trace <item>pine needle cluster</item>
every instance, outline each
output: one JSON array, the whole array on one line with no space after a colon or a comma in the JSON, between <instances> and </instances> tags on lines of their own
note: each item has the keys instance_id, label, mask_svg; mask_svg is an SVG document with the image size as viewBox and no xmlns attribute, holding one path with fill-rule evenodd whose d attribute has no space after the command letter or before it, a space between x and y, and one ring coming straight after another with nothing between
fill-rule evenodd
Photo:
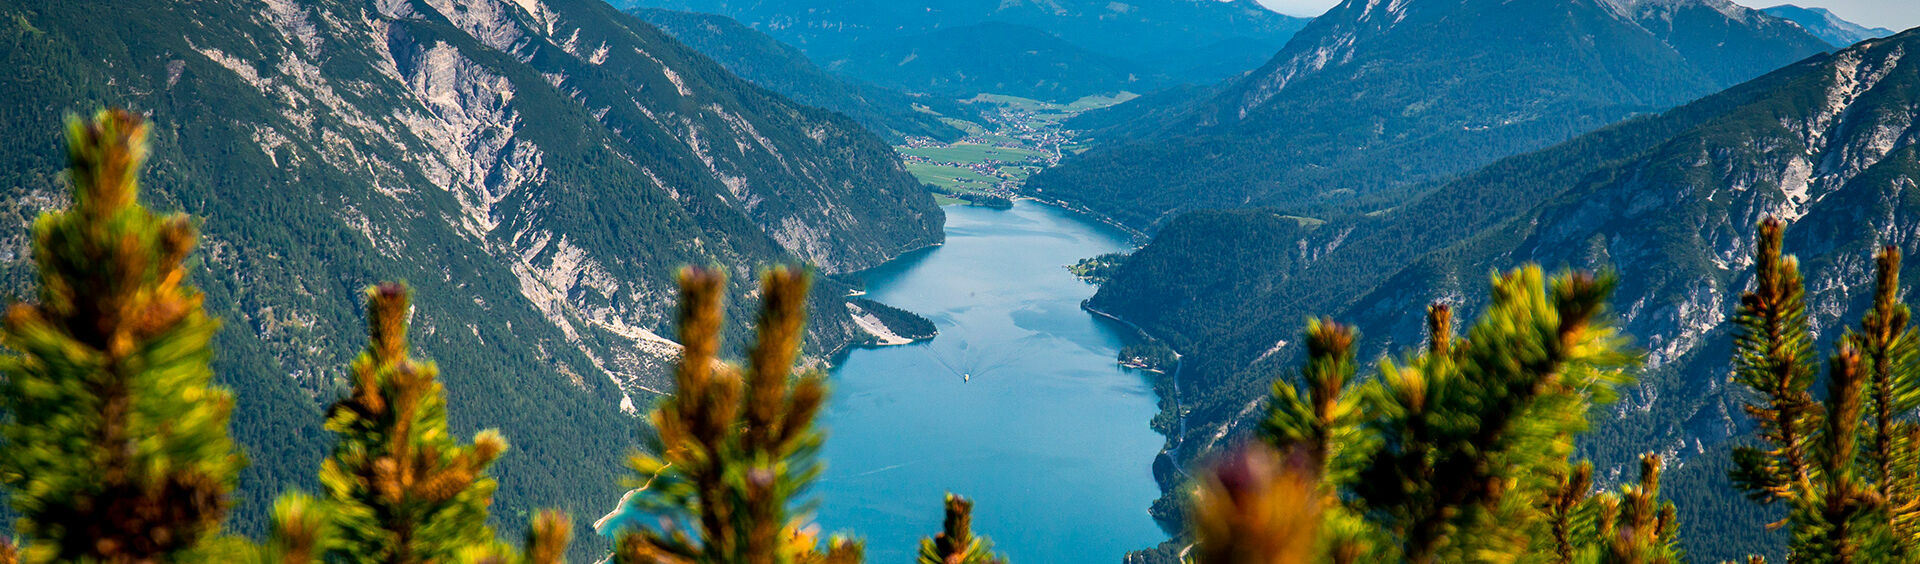
<instances>
[{"instance_id":1,"label":"pine needle cluster","mask_svg":"<svg viewBox=\"0 0 1920 564\"><path fill-rule=\"evenodd\" d=\"M922 540L917 562L921 564L1006 564L1007 559L993 553L991 540L974 534L971 529L973 503L968 499L949 493L945 499L945 517L942 531L933 537Z\"/></svg>"},{"instance_id":2,"label":"pine needle cluster","mask_svg":"<svg viewBox=\"0 0 1920 564\"><path fill-rule=\"evenodd\" d=\"M1549 278L1531 265L1493 278L1492 304L1462 339L1451 334L1452 309L1442 304L1428 308L1428 346L1399 360L1382 360L1375 376L1356 384L1353 344L1358 338L1351 328L1324 319L1310 322L1305 337L1308 355L1298 388L1285 381L1276 382L1261 430L1265 445L1242 450L1200 481L1192 510L1196 559L1203 563L1278 562L1339 562L1572 561L1606 553L1671 553L1671 508L1657 503L1657 480L1597 499L1588 495L1591 468L1570 463L1574 436L1586 429L1589 408L1613 401L1615 388L1631 381L1624 369L1634 358L1605 312L1613 279L1569 272ZM1650 459L1649 478L1657 476L1657 459ZM1604 500L1616 500L1614 509L1598 507ZM1619 561L1662 562L1660 557Z\"/></svg>"},{"instance_id":3,"label":"pine needle cluster","mask_svg":"<svg viewBox=\"0 0 1920 564\"><path fill-rule=\"evenodd\" d=\"M561 564L571 535L571 519L554 510L539 511L533 518L520 551L499 540L487 523L495 483L484 470L508 448L505 439L492 429L476 434L471 445L460 445L449 433L444 395L436 364L411 360L406 335L412 308L406 285L388 282L366 290L370 344L351 366L352 390L330 408L326 427L338 437L332 455L321 464L320 479L327 497L317 498L291 491L276 502L270 539L258 551L260 561L281 564L329 562L375 562L397 564L453 563L457 562Z\"/></svg>"},{"instance_id":4,"label":"pine needle cluster","mask_svg":"<svg viewBox=\"0 0 1920 564\"><path fill-rule=\"evenodd\" d=\"M1597 524L1599 555L1580 560L1634 564L1671 564L1682 560L1677 537L1678 520L1676 506L1659 498L1659 481L1663 458L1656 454L1647 454L1642 457L1640 480L1636 483L1622 486L1617 493L1603 495L1598 498Z\"/></svg>"},{"instance_id":5,"label":"pine needle cluster","mask_svg":"<svg viewBox=\"0 0 1920 564\"><path fill-rule=\"evenodd\" d=\"M1189 521L1196 543L1188 553L1193 561L1204 564L1302 564L1321 561L1352 562L1352 545L1331 550L1321 531L1340 526L1322 518L1330 501L1315 461L1305 448L1290 448L1285 454L1259 442L1240 447L1199 476L1192 494ZM1344 539L1329 539L1336 544Z\"/></svg>"},{"instance_id":6,"label":"pine needle cluster","mask_svg":"<svg viewBox=\"0 0 1920 564\"><path fill-rule=\"evenodd\" d=\"M858 542L835 537L823 550L805 511L795 511L794 504L822 469L816 456L824 437L812 425L826 397L826 377L817 371L792 376L805 328L804 304L810 280L801 268L777 267L764 272L760 283L763 303L757 326L757 339L743 368L719 360L726 277L716 269L688 268L681 271L680 340L684 347L676 373L677 394L661 403L650 417L658 436L654 451L632 456L634 492L621 502L624 513L658 516L657 526L619 525L614 562L686 564L752 563L763 564L859 562L863 550Z\"/></svg>"}]
</instances>

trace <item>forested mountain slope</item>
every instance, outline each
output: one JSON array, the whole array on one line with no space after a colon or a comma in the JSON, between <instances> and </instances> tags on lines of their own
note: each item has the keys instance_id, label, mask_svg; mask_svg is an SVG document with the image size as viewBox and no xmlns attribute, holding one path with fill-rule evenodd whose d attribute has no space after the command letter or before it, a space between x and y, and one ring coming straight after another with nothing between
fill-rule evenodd
<instances>
[{"instance_id":1,"label":"forested mountain slope","mask_svg":"<svg viewBox=\"0 0 1920 564\"><path fill-rule=\"evenodd\" d=\"M1094 55L1123 61L1128 70L1143 77L1161 75L1178 82L1210 83L1245 72L1273 55L1307 20L1275 13L1249 0L889 0L619 0L623 5L655 7L726 15L803 50L821 65L884 85L896 76L893 70L864 61L877 49L944 49L952 35L937 32L989 23L1007 24L1040 30L1045 33L998 36L1002 49L971 60L952 60L958 67L946 70L969 75L988 73L1016 62L994 58L1008 51L1034 50L1071 56L1028 65L1073 64L1086 56L1057 48L1060 40ZM1072 97L1104 93L1105 83L1089 82L1072 91Z\"/></svg>"},{"instance_id":2,"label":"forested mountain slope","mask_svg":"<svg viewBox=\"0 0 1920 564\"><path fill-rule=\"evenodd\" d=\"M1028 189L1043 198L1072 202L1139 228L1154 227L1186 209L1272 205L1315 216L1341 209L1371 210L1394 205L1419 183L1472 169L1502 157L1543 147L1632 115L1663 110L1830 48L1793 24L1722 0L1404 0L1391 2L1347 0L1313 21L1265 66L1231 84L1184 103L1144 98L1119 134L1102 134L1103 144L1029 180Z\"/></svg>"},{"instance_id":3,"label":"forested mountain slope","mask_svg":"<svg viewBox=\"0 0 1920 564\"><path fill-rule=\"evenodd\" d=\"M754 269L773 261L800 260L829 273L860 269L940 240L943 215L882 141L840 114L802 106L742 81L651 26L598 0L137 0L113 3L109 18L98 4L54 0L0 1L0 90L0 129L10 141L0 152L1 256L8 293L28 296L27 224L63 195L62 114L118 104L150 115L155 153L144 176L150 205L199 217L204 238L194 279L223 323L216 371L239 400L233 431L253 460L241 484L240 529L258 532L271 495L289 485L309 487L322 449L321 407L338 395L337 380L362 342L361 289L379 280L405 279L418 290L414 342L440 365L457 433L498 426L515 446L497 467L499 516L551 505L570 510L582 526L621 494L616 479L640 423L629 414L667 386L661 367L678 352L670 335L674 270L683 264L718 264L732 274L735 320L751 310ZM809 345L815 356L866 336L845 313L839 288L828 282L815 295Z\"/></svg>"},{"instance_id":4,"label":"forested mountain slope","mask_svg":"<svg viewBox=\"0 0 1920 564\"><path fill-rule=\"evenodd\" d=\"M734 74L797 102L843 113L895 142L904 136L921 136L952 140L965 134L940 121L935 113L915 111L915 104L930 106L946 103L929 96L913 96L841 78L816 65L801 51L725 16L651 8L637 8L633 13L722 65Z\"/></svg>"},{"instance_id":5,"label":"forested mountain slope","mask_svg":"<svg viewBox=\"0 0 1920 564\"><path fill-rule=\"evenodd\" d=\"M1756 522L1729 526L1730 518L1757 518L1723 478L1724 445L1748 427L1739 396L1725 386L1731 350L1727 322L1750 277L1754 224L1769 214L1789 219L1787 247L1799 255L1807 273L1812 321L1820 338L1831 339L1867 305L1868 295L1848 293L1873 276L1871 254L1879 245L1920 246L1920 132L1913 109L1920 105L1919 31L1911 31L1796 64L1661 115L1629 120L1546 150L1498 161L1386 213L1320 222L1259 210L1198 213L1179 217L1116 272L1089 304L1137 323L1187 354L1177 404L1189 411L1183 432L1172 438L1183 456L1195 457L1242 433L1270 381L1298 364L1302 321L1315 314L1357 324L1363 334L1363 358L1375 358L1421 341L1423 304L1441 300L1469 313L1482 307L1480 289L1490 272L1529 261L1556 268L1610 269L1622 277L1613 301L1622 324L1647 353L1641 383L1600 424L1586 448L1606 470L1622 468L1641 451L1660 451L1683 465L1675 480L1689 480L1699 501L1680 505L1693 557L1708 561L1737 557L1746 538L1719 536L1723 530L1762 531Z\"/></svg>"}]
</instances>

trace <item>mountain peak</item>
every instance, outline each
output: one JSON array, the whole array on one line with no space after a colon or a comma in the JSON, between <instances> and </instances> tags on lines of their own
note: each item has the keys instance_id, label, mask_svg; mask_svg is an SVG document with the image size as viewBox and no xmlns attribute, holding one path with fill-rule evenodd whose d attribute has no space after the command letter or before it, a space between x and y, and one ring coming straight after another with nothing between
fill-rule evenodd
<instances>
[{"instance_id":1,"label":"mountain peak","mask_svg":"<svg viewBox=\"0 0 1920 564\"><path fill-rule=\"evenodd\" d=\"M1522 3L1497 0L1345 0L1302 30L1265 69L1254 72L1234 110L1234 119L1243 119L1305 75L1359 60L1364 65L1378 64L1383 59L1428 57L1421 51L1463 49L1462 58L1519 55L1541 45L1557 45L1562 52L1602 58L1680 59L1684 61L1658 61L1655 66L1691 66L1691 72L1721 86L1731 85L1818 50L1821 43L1788 22L1726 0L1534 0ZM1735 63L1735 68L1725 68L1725 61L1741 59L1740 51L1767 42L1787 45L1796 55L1790 58L1768 58L1758 64ZM1396 53L1369 44L1396 44L1414 37L1425 38L1402 46L1410 50ZM1655 86L1615 73L1617 82L1638 84L1634 88ZM1666 103L1676 103L1713 90L1702 88Z\"/></svg>"},{"instance_id":2,"label":"mountain peak","mask_svg":"<svg viewBox=\"0 0 1920 564\"><path fill-rule=\"evenodd\" d=\"M1643 10L1694 7L1704 7L1713 9L1728 17L1744 21L1757 11L1734 3L1729 0L1601 0L1612 5L1630 15Z\"/></svg>"},{"instance_id":3,"label":"mountain peak","mask_svg":"<svg viewBox=\"0 0 1920 564\"><path fill-rule=\"evenodd\" d=\"M1895 31L1884 28L1870 28L1842 19L1827 9L1816 7L1805 7L1789 4L1785 4L1764 9L1765 13L1793 22L1812 34L1837 47L1845 47L1864 40L1895 35Z\"/></svg>"},{"instance_id":4,"label":"mountain peak","mask_svg":"<svg viewBox=\"0 0 1920 564\"><path fill-rule=\"evenodd\" d=\"M1288 206L1308 215L1356 206L1391 207L1396 193L1433 178L1461 172L1511 154L1538 149L1613 121L1678 105L1831 48L1793 23L1720 0L1346 0L1312 21L1263 67L1128 130L1149 132L1147 138L1107 144L1033 177L1028 186L1149 228L1183 209L1259 205Z\"/></svg>"}]
</instances>

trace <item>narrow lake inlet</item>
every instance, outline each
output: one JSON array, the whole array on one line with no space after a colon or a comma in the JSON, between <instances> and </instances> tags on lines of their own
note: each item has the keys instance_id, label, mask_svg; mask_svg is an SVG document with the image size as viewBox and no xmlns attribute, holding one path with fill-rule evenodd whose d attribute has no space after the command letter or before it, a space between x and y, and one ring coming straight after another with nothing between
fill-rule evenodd
<instances>
[{"instance_id":1,"label":"narrow lake inlet","mask_svg":"<svg viewBox=\"0 0 1920 564\"><path fill-rule=\"evenodd\" d=\"M938 325L939 337L910 345L853 349L832 373L834 388L824 421L829 435L823 454L828 466L818 488L819 520L825 531L853 531L865 538L870 562L909 562L917 549L917 540L940 530L942 496L947 490L976 499L975 529L994 538L997 549L1019 563L1117 563L1126 551L1149 547L1167 538L1146 511L1158 493L1150 467L1164 439L1147 427L1157 408L1147 374L1118 366L1114 359L1130 330L1078 307L1095 290L1063 268L1079 259L1129 248L1125 234L1067 211L1022 200L1010 210L947 206L947 244L909 254L865 274L870 298L924 315Z\"/></svg>"}]
</instances>

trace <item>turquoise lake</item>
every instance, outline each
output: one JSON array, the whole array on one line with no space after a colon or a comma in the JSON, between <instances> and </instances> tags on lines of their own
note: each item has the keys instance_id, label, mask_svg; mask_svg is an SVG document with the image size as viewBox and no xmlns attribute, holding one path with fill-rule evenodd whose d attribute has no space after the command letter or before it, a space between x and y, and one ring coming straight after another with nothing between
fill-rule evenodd
<instances>
[{"instance_id":1,"label":"turquoise lake","mask_svg":"<svg viewBox=\"0 0 1920 564\"><path fill-rule=\"evenodd\" d=\"M863 274L870 298L924 315L938 325L938 337L910 345L851 349L832 372L833 392L823 421L829 434L822 454L829 466L813 492L821 502L816 517L824 531L850 531L865 539L870 562L911 562L919 539L940 530L943 493L952 491L976 500L974 529L995 539L997 550L1019 563L1116 564L1125 552L1154 545L1167 538L1146 511L1158 493L1150 467L1164 439L1147 427L1157 405L1146 374L1118 366L1114 359L1130 330L1078 307L1095 290L1064 269L1079 259L1129 248L1125 234L1067 211L1023 201L1010 210L948 206L945 245L917 251Z\"/></svg>"}]
</instances>

